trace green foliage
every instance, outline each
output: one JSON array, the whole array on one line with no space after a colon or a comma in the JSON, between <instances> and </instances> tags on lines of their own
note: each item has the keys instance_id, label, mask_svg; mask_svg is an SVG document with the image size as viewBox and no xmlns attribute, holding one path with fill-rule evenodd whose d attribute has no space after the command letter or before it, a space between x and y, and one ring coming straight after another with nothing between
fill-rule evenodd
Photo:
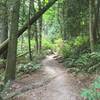
<instances>
[{"instance_id":1,"label":"green foliage","mask_svg":"<svg viewBox=\"0 0 100 100\"><path fill-rule=\"evenodd\" d=\"M99 72L100 68L100 52L94 52L92 53L87 53L80 55L77 59L71 58L69 60L69 58L65 60L65 61L64 65L68 68L74 69L74 71L79 72L89 73L87 74L92 73Z\"/></svg>"},{"instance_id":2,"label":"green foliage","mask_svg":"<svg viewBox=\"0 0 100 100\"><path fill-rule=\"evenodd\" d=\"M65 43L64 44L61 50L62 52L62 56L63 54L64 58L67 58L72 56L74 57L77 56L75 57L79 56L80 53L81 55L82 51L84 51L86 49L88 44L87 45L88 37L84 36L79 36L71 40L69 40Z\"/></svg>"},{"instance_id":3,"label":"green foliage","mask_svg":"<svg viewBox=\"0 0 100 100\"><path fill-rule=\"evenodd\" d=\"M18 72L21 72L25 74L28 73L30 73L40 68L40 64L35 64L32 62L31 62L27 64L20 64L18 67Z\"/></svg>"},{"instance_id":4,"label":"green foliage","mask_svg":"<svg viewBox=\"0 0 100 100\"><path fill-rule=\"evenodd\" d=\"M28 46L29 48L28 43L28 38L24 36L22 40L22 38L21 36L18 40L18 44L17 53L19 55L28 51ZM34 49L35 45L35 40L33 38L31 41L32 48ZM24 49L23 50L23 48L24 48Z\"/></svg>"},{"instance_id":5,"label":"green foliage","mask_svg":"<svg viewBox=\"0 0 100 100\"><path fill-rule=\"evenodd\" d=\"M82 46L87 43L88 39L88 37L86 36L77 36L77 37L74 42L74 45L78 47Z\"/></svg>"},{"instance_id":6,"label":"green foliage","mask_svg":"<svg viewBox=\"0 0 100 100\"><path fill-rule=\"evenodd\" d=\"M64 57L64 58L68 58L72 53L72 47L68 42L64 44L62 49L62 53Z\"/></svg>"},{"instance_id":7,"label":"green foliage","mask_svg":"<svg viewBox=\"0 0 100 100\"><path fill-rule=\"evenodd\" d=\"M74 62L77 64L75 65L80 64L82 65L80 66L82 70L83 69L85 72L89 72L89 73L98 71L100 69L99 65L100 67L100 62L99 64L100 60L100 53L98 52L92 52L94 53L83 54L83 55L79 57L80 58L76 60L78 61Z\"/></svg>"},{"instance_id":8,"label":"green foliage","mask_svg":"<svg viewBox=\"0 0 100 100\"><path fill-rule=\"evenodd\" d=\"M2 84L4 83L0 84L0 92L2 92L4 88L4 84Z\"/></svg>"},{"instance_id":9,"label":"green foliage","mask_svg":"<svg viewBox=\"0 0 100 100\"><path fill-rule=\"evenodd\" d=\"M52 50L53 48L53 44L50 40L44 39L42 42L43 48L44 50L48 50L48 49Z\"/></svg>"},{"instance_id":10,"label":"green foliage","mask_svg":"<svg viewBox=\"0 0 100 100\"><path fill-rule=\"evenodd\" d=\"M92 84L90 88L86 89L83 89L81 95L81 96L87 98L87 100L99 100L100 98L100 77L98 77Z\"/></svg>"},{"instance_id":11,"label":"green foliage","mask_svg":"<svg viewBox=\"0 0 100 100\"><path fill-rule=\"evenodd\" d=\"M88 53L91 51L89 50L88 37L86 36L79 36L70 40L65 43L63 43L63 47L62 45L61 49L59 49L62 54L64 58L64 65L68 68L69 68L75 72L77 73L81 72L86 73L94 73L99 72L100 68L100 52L98 52Z\"/></svg>"},{"instance_id":12,"label":"green foliage","mask_svg":"<svg viewBox=\"0 0 100 100\"><path fill-rule=\"evenodd\" d=\"M3 81L4 77L4 71L0 70L2 71L0 74L0 80Z\"/></svg>"},{"instance_id":13,"label":"green foliage","mask_svg":"<svg viewBox=\"0 0 100 100\"><path fill-rule=\"evenodd\" d=\"M66 22L66 29L68 34L72 36L76 36L80 34L78 33L82 32L80 31L84 32L88 24L87 23L88 12L88 8L87 1L85 0L73 0L75 1L71 0L64 0L65 2L64 10L68 13L64 13L67 15L65 15L66 19L63 21Z\"/></svg>"},{"instance_id":14,"label":"green foliage","mask_svg":"<svg viewBox=\"0 0 100 100\"><path fill-rule=\"evenodd\" d=\"M30 55L26 55L19 58L18 60L17 71L19 76L21 74L19 73L27 74L25 73L30 73L40 68L41 66L40 61L45 58L46 55L45 52L40 51L42 52L38 54L36 53L38 52L33 52L32 58L34 59L30 62L30 61L28 56Z\"/></svg>"},{"instance_id":15,"label":"green foliage","mask_svg":"<svg viewBox=\"0 0 100 100\"><path fill-rule=\"evenodd\" d=\"M59 53L60 54L61 54L61 50L63 46L63 44L64 44L62 39L60 38L59 38L55 40L54 43L54 48L53 48L55 52Z\"/></svg>"},{"instance_id":16,"label":"green foliage","mask_svg":"<svg viewBox=\"0 0 100 100\"><path fill-rule=\"evenodd\" d=\"M54 7L50 8L45 14L44 17L45 21L53 21L54 17L55 19L55 14L56 10L54 9L52 8Z\"/></svg>"}]
</instances>

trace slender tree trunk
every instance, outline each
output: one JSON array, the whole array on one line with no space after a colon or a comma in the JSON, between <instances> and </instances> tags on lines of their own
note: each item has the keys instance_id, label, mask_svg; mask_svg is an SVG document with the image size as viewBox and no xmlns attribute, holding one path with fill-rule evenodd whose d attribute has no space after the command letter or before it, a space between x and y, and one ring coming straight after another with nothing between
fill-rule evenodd
<instances>
[{"instance_id":1,"label":"slender tree trunk","mask_svg":"<svg viewBox=\"0 0 100 100\"><path fill-rule=\"evenodd\" d=\"M9 39L8 50L7 63L5 77L5 83L9 81L7 80L14 80L15 79L16 67L16 61L17 47L17 34L16 34L18 31L18 27L19 15L20 1L21 0L15 0L13 4L13 5L10 6L11 10L10 8L10 14L11 12L10 17L10 23L11 21L10 28L10 34Z\"/></svg>"},{"instance_id":2,"label":"slender tree trunk","mask_svg":"<svg viewBox=\"0 0 100 100\"><path fill-rule=\"evenodd\" d=\"M98 28L99 16L99 12L100 4L100 0L97 0L97 7L95 9L94 21L93 25L93 29L92 34L93 32L94 43L96 43L97 39L97 34L98 36L97 32Z\"/></svg>"},{"instance_id":3,"label":"slender tree trunk","mask_svg":"<svg viewBox=\"0 0 100 100\"><path fill-rule=\"evenodd\" d=\"M63 26L61 22L61 15L60 17L61 13L60 8L61 10L59 0L58 2L58 6L57 8L58 12L57 10L58 14L57 19L60 26L61 37L62 36L63 38Z\"/></svg>"},{"instance_id":4,"label":"slender tree trunk","mask_svg":"<svg viewBox=\"0 0 100 100\"><path fill-rule=\"evenodd\" d=\"M92 0L89 0L89 29L90 41L90 47L92 53L94 50L94 43L92 31Z\"/></svg>"},{"instance_id":5,"label":"slender tree trunk","mask_svg":"<svg viewBox=\"0 0 100 100\"><path fill-rule=\"evenodd\" d=\"M28 39L29 51L29 57L32 62L32 58L31 45L31 33L30 35L31 31L31 26L32 25L28 24ZM30 16L31 4L31 0L29 2L29 14L28 19L29 17L29 23L30 21Z\"/></svg>"},{"instance_id":6,"label":"slender tree trunk","mask_svg":"<svg viewBox=\"0 0 100 100\"><path fill-rule=\"evenodd\" d=\"M40 49L40 53L42 49L42 18L41 21L40 24L41 22L40 28L41 26L40 31L40 47L39 45Z\"/></svg>"},{"instance_id":7,"label":"slender tree trunk","mask_svg":"<svg viewBox=\"0 0 100 100\"><path fill-rule=\"evenodd\" d=\"M42 45L42 15L39 20L39 49L41 53ZM41 10L42 6L41 1L39 0L38 1L39 10Z\"/></svg>"},{"instance_id":8,"label":"slender tree trunk","mask_svg":"<svg viewBox=\"0 0 100 100\"><path fill-rule=\"evenodd\" d=\"M7 5L6 7L7 2L5 1L6 2L0 1L0 44L5 41L8 37L8 20L7 9ZM1 58L6 58L7 56L7 49L1 56Z\"/></svg>"},{"instance_id":9,"label":"slender tree trunk","mask_svg":"<svg viewBox=\"0 0 100 100\"><path fill-rule=\"evenodd\" d=\"M35 22L34 25L34 34L35 38L36 48L37 54L39 51L39 44L38 37L37 26L37 22Z\"/></svg>"},{"instance_id":10,"label":"slender tree trunk","mask_svg":"<svg viewBox=\"0 0 100 100\"><path fill-rule=\"evenodd\" d=\"M25 15L25 0L22 0L22 7L23 5L22 10L22 16L26 16ZM24 35L22 35L21 38L21 50L23 54L23 47L24 39ZM22 17L22 21L21 25L23 26L25 20L24 17Z\"/></svg>"},{"instance_id":11,"label":"slender tree trunk","mask_svg":"<svg viewBox=\"0 0 100 100\"><path fill-rule=\"evenodd\" d=\"M35 40L36 45L35 45L37 53L39 52L39 43L38 39L39 39L38 35L38 31L36 30L38 30L37 25L37 20L33 25L34 34ZM36 10L33 2L33 14L37 13L36 12Z\"/></svg>"},{"instance_id":12,"label":"slender tree trunk","mask_svg":"<svg viewBox=\"0 0 100 100\"><path fill-rule=\"evenodd\" d=\"M66 41L68 39L67 34L68 36L67 31L67 10L66 3L67 5L67 0L64 0L63 2L63 6L62 10L64 11L62 11L63 17L63 40Z\"/></svg>"}]
</instances>

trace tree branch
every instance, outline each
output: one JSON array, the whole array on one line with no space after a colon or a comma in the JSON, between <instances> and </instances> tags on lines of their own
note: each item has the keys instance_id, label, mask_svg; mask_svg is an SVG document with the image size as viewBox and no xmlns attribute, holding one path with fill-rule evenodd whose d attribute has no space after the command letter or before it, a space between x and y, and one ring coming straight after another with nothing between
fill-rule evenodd
<instances>
[{"instance_id":1,"label":"tree branch","mask_svg":"<svg viewBox=\"0 0 100 100\"><path fill-rule=\"evenodd\" d=\"M53 0L49 2L48 2L46 6L44 7L33 16L32 17L30 20L30 22L27 21L25 24L26 25L22 25L24 26L20 29L19 30L17 33L17 37L18 37L24 33L28 28L28 24L32 25L35 21L36 22L47 10L58 0ZM9 39L5 40L0 46L0 56L8 47L8 45Z\"/></svg>"}]
</instances>

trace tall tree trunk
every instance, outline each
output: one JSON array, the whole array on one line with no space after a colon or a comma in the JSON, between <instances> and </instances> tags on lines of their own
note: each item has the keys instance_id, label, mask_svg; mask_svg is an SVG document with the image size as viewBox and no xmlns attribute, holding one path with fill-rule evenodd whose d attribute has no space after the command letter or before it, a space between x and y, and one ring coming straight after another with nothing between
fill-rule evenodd
<instances>
[{"instance_id":1,"label":"tall tree trunk","mask_svg":"<svg viewBox=\"0 0 100 100\"><path fill-rule=\"evenodd\" d=\"M67 5L67 0L64 0L63 2L63 6L62 10L64 11L62 11L63 17L63 40L66 41L68 39L67 34L68 36L67 31L67 10L66 3Z\"/></svg>"},{"instance_id":2,"label":"tall tree trunk","mask_svg":"<svg viewBox=\"0 0 100 100\"><path fill-rule=\"evenodd\" d=\"M94 43L96 43L97 39L97 34L98 36L97 32L98 28L99 16L99 12L100 4L100 0L97 0L97 6L95 8L95 13L94 18L93 29L92 34L93 32Z\"/></svg>"},{"instance_id":3,"label":"tall tree trunk","mask_svg":"<svg viewBox=\"0 0 100 100\"><path fill-rule=\"evenodd\" d=\"M11 21L10 28L10 34L9 39L8 50L7 63L5 77L5 82L8 82L8 80L14 80L15 79L16 67L16 61L17 47L17 34L16 34L18 31L18 27L19 15L20 1L21 0L15 0L13 4L13 5L10 6L11 10L10 8L10 14L11 12L10 17L10 23Z\"/></svg>"},{"instance_id":4,"label":"tall tree trunk","mask_svg":"<svg viewBox=\"0 0 100 100\"><path fill-rule=\"evenodd\" d=\"M63 38L63 26L61 20L61 15L60 17L61 13L60 9L61 9L60 5L61 5L59 1L58 0L58 4L57 11L58 9L57 13L58 12L57 18L60 28L61 37Z\"/></svg>"},{"instance_id":5,"label":"tall tree trunk","mask_svg":"<svg viewBox=\"0 0 100 100\"><path fill-rule=\"evenodd\" d=\"M92 53L94 50L94 43L92 31L92 0L89 0L89 29L90 41L90 47Z\"/></svg>"},{"instance_id":6,"label":"tall tree trunk","mask_svg":"<svg viewBox=\"0 0 100 100\"><path fill-rule=\"evenodd\" d=\"M39 49L41 53L42 45L42 15L39 20ZM38 0L39 11L40 10L42 9L42 5L41 0Z\"/></svg>"},{"instance_id":7,"label":"tall tree trunk","mask_svg":"<svg viewBox=\"0 0 100 100\"><path fill-rule=\"evenodd\" d=\"M29 50L29 57L32 62L32 58L31 45L31 26L32 25L28 24L28 38ZM30 21L30 16L31 4L31 0L29 0L29 14L28 19L29 17L29 23Z\"/></svg>"},{"instance_id":8,"label":"tall tree trunk","mask_svg":"<svg viewBox=\"0 0 100 100\"><path fill-rule=\"evenodd\" d=\"M39 52L39 43L38 39L39 39L38 35L38 31L36 30L38 30L37 25L37 21L33 24L33 28L35 40L36 45L35 45L37 53ZM36 14L36 10L33 2L33 14Z\"/></svg>"},{"instance_id":9,"label":"tall tree trunk","mask_svg":"<svg viewBox=\"0 0 100 100\"><path fill-rule=\"evenodd\" d=\"M35 22L34 25L34 32L35 36L34 34L35 38L36 48L37 54L39 51L39 44L38 37L37 26L37 22Z\"/></svg>"},{"instance_id":10,"label":"tall tree trunk","mask_svg":"<svg viewBox=\"0 0 100 100\"><path fill-rule=\"evenodd\" d=\"M26 16L25 15L25 0L22 0L22 16ZM21 50L23 54L23 47L24 39L24 35L22 35L21 38ZM22 21L21 25L23 26L24 25L24 21L25 21L24 17L22 17L21 23Z\"/></svg>"},{"instance_id":11,"label":"tall tree trunk","mask_svg":"<svg viewBox=\"0 0 100 100\"><path fill-rule=\"evenodd\" d=\"M5 41L8 37L8 20L7 9L7 5L6 7L7 2L6 1L2 2L4 1L0 1L0 44ZM6 58L7 56L7 49L1 56L1 58Z\"/></svg>"}]
</instances>

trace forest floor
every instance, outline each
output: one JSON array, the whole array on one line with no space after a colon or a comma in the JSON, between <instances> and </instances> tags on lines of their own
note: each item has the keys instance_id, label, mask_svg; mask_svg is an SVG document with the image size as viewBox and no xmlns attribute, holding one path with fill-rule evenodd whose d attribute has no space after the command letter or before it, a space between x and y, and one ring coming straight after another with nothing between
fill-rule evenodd
<instances>
[{"instance_id":1,"label":"forest floor","mask_svg":"<svg viewBox=\"0 0 100 100\"><path fill-rule=\"evenodd\" d=\"M41 63L42 63L42 67L33 73L22 76L21 77L20 79L15 81L12 86L13 90L11 91L16 92L14 93L18 95L16 96L15 96L10 100L82 100L84 99L80 97L80 92L83 86L79 80L74 76L70 73L68 71L63 65L56 60L55 59L54 55L49 55L51 56L47 56Z\"/></svg>"}]
</instances>

